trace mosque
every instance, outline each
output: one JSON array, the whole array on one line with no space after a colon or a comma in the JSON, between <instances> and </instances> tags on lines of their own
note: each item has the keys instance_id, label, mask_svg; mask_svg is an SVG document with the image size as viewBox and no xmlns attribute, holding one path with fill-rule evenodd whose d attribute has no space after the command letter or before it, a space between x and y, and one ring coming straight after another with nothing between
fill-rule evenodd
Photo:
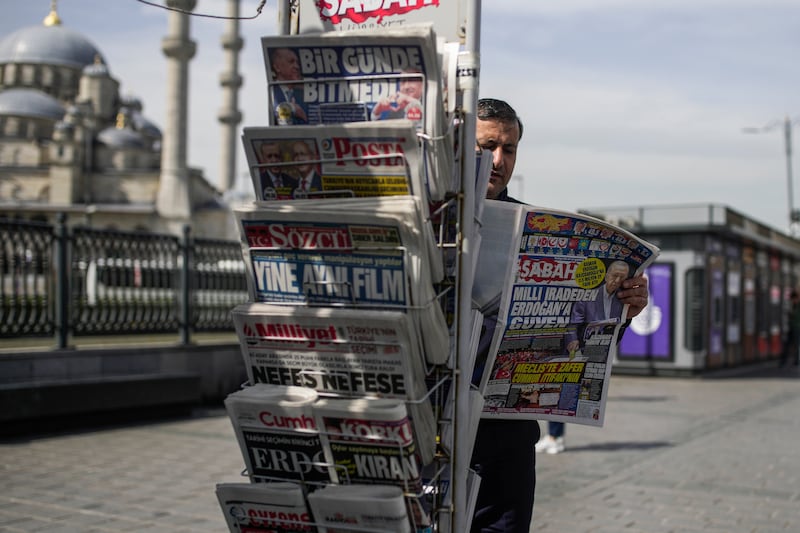
<instances>
[{"instance_id":1,"label":"mosque","mask_svg":"<svg viewBox=\"0 0 800 533\"><path fill-rule=\"evenodd\" d=\"M200 170L186 166L188 63L195 53L195 43L189 37L189 15L197 0L168 0L165 4L178 10L169 11L168 35L161 42L167 65L165 94L169 95L163 132L145 113L145 106L138 98L120 96L120 82L114 78L103 54L89 39L63 25L54 0L41 25L22 28L0 39L0 219L53 222L59 213L66 213L68 225L81 225L93 228L180 234L187 223L194 235L210 238L236 239L233 221L224 193L211 184ZM222 74L227 108L220 112L223 166L230 169L220 182L231 185L235 171L236 130L242 115L236 108L241 78L235 70L242 43L234 16L223 39L228 71ZM229 0L229 13L238 16L239 0Z\"/></svg>"}]
</instances>

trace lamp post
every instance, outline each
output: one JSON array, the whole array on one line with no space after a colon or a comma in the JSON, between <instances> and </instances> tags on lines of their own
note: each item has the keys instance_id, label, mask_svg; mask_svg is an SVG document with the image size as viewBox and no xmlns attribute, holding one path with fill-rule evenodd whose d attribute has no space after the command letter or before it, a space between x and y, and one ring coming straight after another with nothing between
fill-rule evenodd
<instances>
[{"instance_id":1,"label":"lamp post","mask_svg":"<svg viewBox=\"0 0 800 533\"><path fill-rule=\"evenodd\" d=\"M783 121L786 163L787 191L789 223L789 233L793 236L797 235L798 224L800 224L800 210L795 209L794 204L793 179L792 170L792 128L794 123L798 123L798 119L793 120L787 115ZM748 127L741 129L745 133L759 133L771 131L781 125L780 121L775 120L762 127Z\"/></svg>"}]
</instances>

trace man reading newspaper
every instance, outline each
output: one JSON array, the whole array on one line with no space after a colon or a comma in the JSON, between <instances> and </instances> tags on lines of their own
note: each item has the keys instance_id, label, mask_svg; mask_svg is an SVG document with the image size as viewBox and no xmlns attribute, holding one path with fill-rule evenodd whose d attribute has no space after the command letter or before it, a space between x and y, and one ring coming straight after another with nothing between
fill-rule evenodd
<instances>
[{"instance_id":1,"label":"man reading newspaper","mask_svg":"<svg viewBox=\"0 0 800 533\"><path fill-rule=\"evenodd\" d=\"M535 482L535 457L534 446L540 436L539 422L532 420L481 419L477 432L471 466L482 478L471 528L472 532L528 533L533 513ZM487 194L488 199L510 202L522 203L508 195L507 186L512 176L523 126L514 109L505 102L493 99L481 99L478 104L476 132L477 147L492 152L492 169ZM629 320L640 313L647 304L647 279L641 275L623 281L617 295L621 303L629 305L625 319ZM479 382L497 320L497 310L486 315L473 382Z\"/></svg>"}]
</instances>

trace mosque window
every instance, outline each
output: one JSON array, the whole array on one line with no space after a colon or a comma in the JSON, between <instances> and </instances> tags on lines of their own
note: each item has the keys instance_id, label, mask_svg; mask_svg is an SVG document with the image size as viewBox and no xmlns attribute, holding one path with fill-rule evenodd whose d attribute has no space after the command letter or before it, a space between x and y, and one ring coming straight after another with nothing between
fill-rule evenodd
<instances>
[{"instance_id":1,"label":"mosque window","mask_svg":"<svg viewBox=\"0 0 800 533\"><path fill-rule=\"evenodd\" d=\"M54 84L54 71L52 67L46 66L42 68L41 75L41 84L46 87L52 87Z\"/></svg>"},{"instance_id":2,"label":"mosque window","mask_svg":"<svg viewBox=\"0 0 800 533\"><path fill-rule=\"evenodd\" d=\"M21 81L24 86L31 86L35 85L36 78L35 74L36 70L34 65L22 65Z\"/></svg>"},{"instance_id":3,"label":"mosque window","mask_svg":"<svg viewBox=\"0 0 800 533\"><path fill-rule=\"evenodd\" d=\"M20 122L18 118L14 117L8 117L4 125L3 132L5 136L12 137L18 137L19 135Z\"/></svg>"},{"instance_id":4,"label":"mosque window","mask_svg":"<svg viewBox=\"0 0 800 533\"><path fill-rule=\"evenodd\" d=\"M13 86L16 82L16 65L12 63L5 64L3 79L3 86Z\"/></svg>"}]
</instances>

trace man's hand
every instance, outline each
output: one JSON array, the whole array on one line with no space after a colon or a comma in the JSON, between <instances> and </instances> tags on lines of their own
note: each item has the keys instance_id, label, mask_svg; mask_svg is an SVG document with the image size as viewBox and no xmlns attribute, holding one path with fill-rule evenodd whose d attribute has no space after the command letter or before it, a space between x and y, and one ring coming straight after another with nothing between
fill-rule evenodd
<instances>
[{"instance_id":1,"label":"man's hand","mask_svg":"<svg viewBox=\"0 0 800 533\"><path fill-rule=\"evenodd\" d=\"M631 319L641 313L648 303L648 279L643 275L627 279L622 282L622 286L616 293L619 300L624 304L629 304L626 317L626 320Z\"/></svg>"}]
</instances>

